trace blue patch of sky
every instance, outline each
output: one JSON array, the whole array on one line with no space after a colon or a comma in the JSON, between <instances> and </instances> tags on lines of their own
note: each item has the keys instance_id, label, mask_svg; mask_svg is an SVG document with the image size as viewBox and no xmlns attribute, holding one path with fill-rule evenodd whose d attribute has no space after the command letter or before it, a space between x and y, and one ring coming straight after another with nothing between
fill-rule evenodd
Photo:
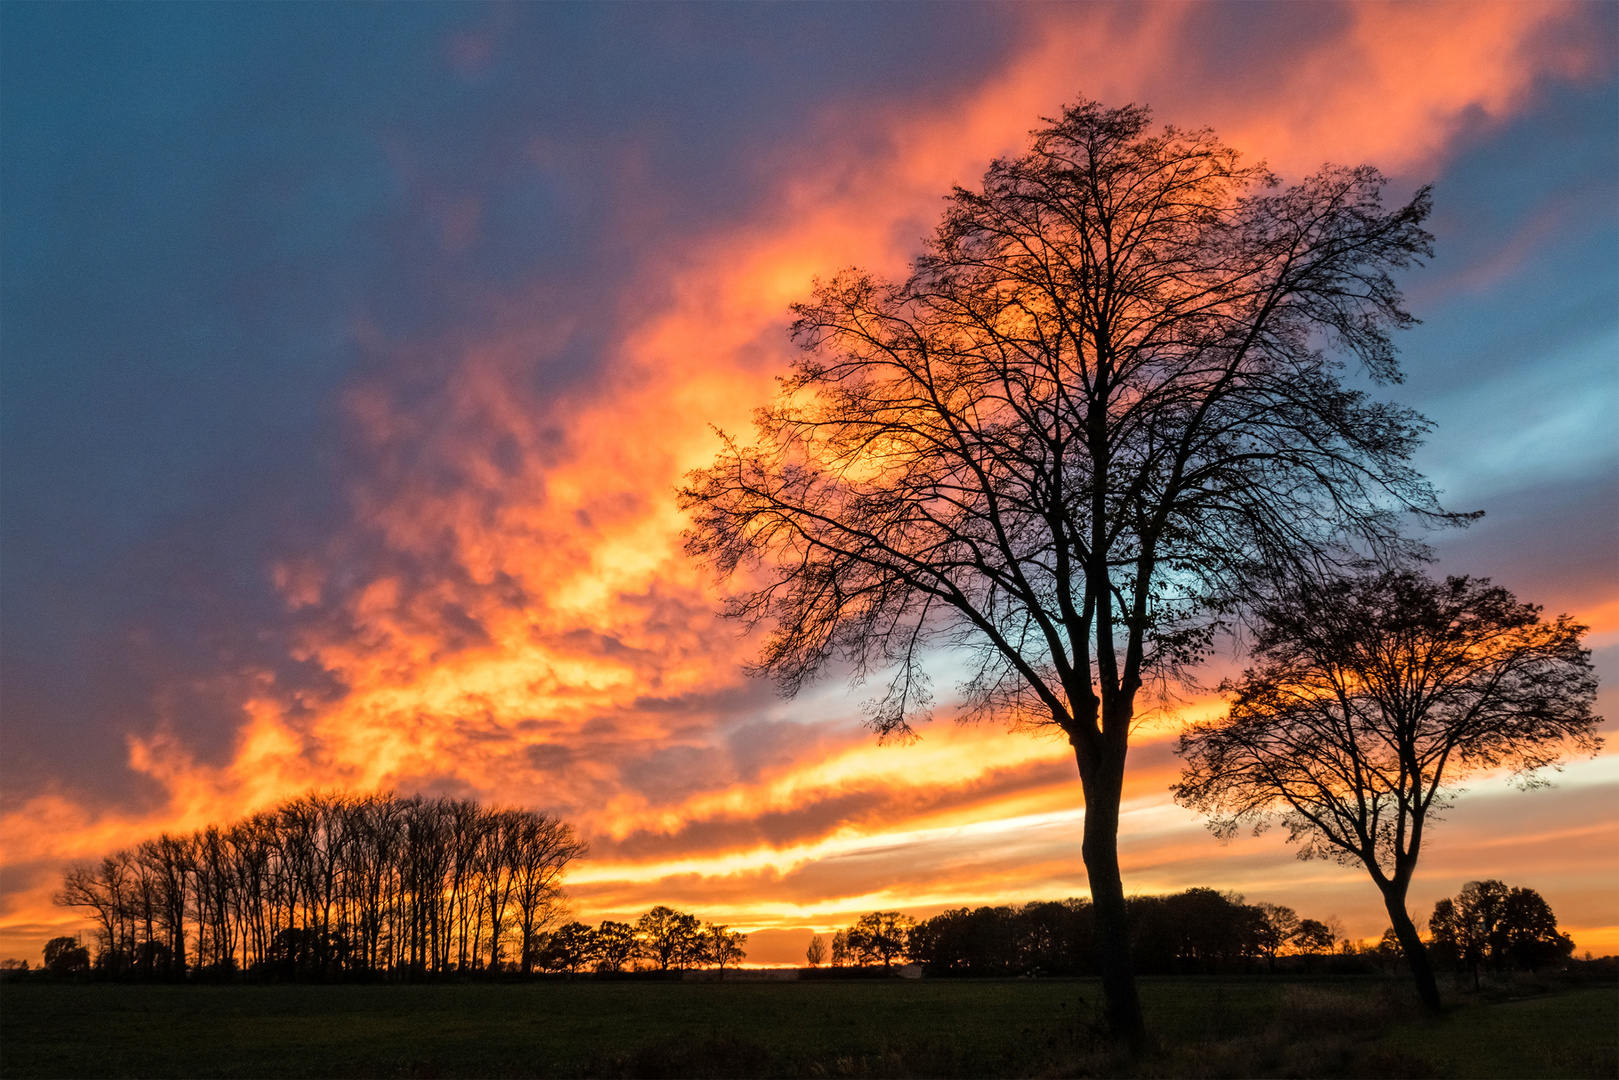
<instances>
[{"instance_id":1,"label":"blue patch of sky","mask_svg":"<svg viewBox=\"0 0 1619 1080\"><path fill-rule=\"evenodd\" d=\"M345 525L353 459L340 394L358 376L399 378L355 341L356 320L376 326L387 340L421 343L444 370L455 361L454 341L481 334L507 292L525 298L537 284L549 311L593 327L536 372L535 385L557 388L601 369L616 298L641 244L744 216L826 104L950 92L998 66L1020 30L1002 8L971 4L935 20L894 5L37 5L0 6L0 182L7 210L0 222L0 609L0 667L7 690L6 798L76 773L110 795L126 749L118 732L149 730L161 715L206 758L227 750L236 724L229 674L258 665L308 679L287 656L283 610L265 572L275 556L314 546ZM476 209L458 241L446 242L462 204Z\"/></svg>"},{"instance_id":2,"label":"blue patch of sky","mask_svg":"<svg viewBox=\"0 0 1619 1080\"><path fill-rule=\"evenodd\" d=\"M1450 163L1436 186L1436 257L1428 267L1408 275L1411 308L1425 324L1400 338L1409 380L1392 395L1423 410L1438 426L1416 461L1459 510L1521 488L1587 480L1619 465L1612 418L1619 396L1619 221L1611 210L1619 200L1619 143L1602 134L1619 128L1619 86L1610 80L1597 87L1549 89L1542 104L1499 131L1482 133Z\"/></svg>"}]
</instances>

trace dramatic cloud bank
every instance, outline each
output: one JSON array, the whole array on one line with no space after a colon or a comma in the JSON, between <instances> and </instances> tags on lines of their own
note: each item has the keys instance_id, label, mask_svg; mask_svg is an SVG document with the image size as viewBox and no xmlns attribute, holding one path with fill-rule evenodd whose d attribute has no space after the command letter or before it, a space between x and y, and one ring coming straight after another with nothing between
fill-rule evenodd
<instances>
[{"instance_id":1,"label":"dramatic cloud bank","mask_svg":"<svg viewBox=\"0 0 1619 1080\"><path fill-rule=\"evenodd\" d=\"M1614 177L1586 160L1542 165L1539 194L1487 199L1501 162L1535 139L1611 144L1615 62L1611 12L1579 4L1028 6L974 13L999 25L987 59L861 96L808 93L773 125L714 109L715 145L675 146L659 131L588 115L619 92L604 73L571 104L516 90L548 56L504 8L432 32L443 78L504 107L490 160L455 171L433 157L447 139L429 120L370 132L387 163L393 221L416 238L389 250L421 257L410 300L452 313L418 320L363 295L338 314L351 368L328 393L335 496L306 527L258 556L280 610L262 615L265 645L157 685L153 694L210 695L209 720L122 717L93 731L118 744L139 784L109 798L65 759L28 745L41 773L7 779L0 952L25 954L73 919L48 903L63 861L262 808L299 791L329 787L460 793L552 811L577 824L593 852L570 877L580 915L595 921L670 902L755 933L754 961L794 961L807 938L875 907L912 909L1083 894L1079 789L1065 744L939 720L916 746L878 746L860 723L860 692L831 679L789 702L741 673L753 645L717 617L714 584L683 555L673 487L716 451L715 427L743 434L790 358L786 308L819 276L852 264L900 275L952 183L972 184L992 157L1019 152L1028 130L1077 96L1150 103L1161 121L1215 131L1291 180L1328 161L1379 165L1401 193L1438 178L1440 260L1411 278L1413 303L1431 327L1468 325L1473 310L1555 270L1570 280L1590 263L1581 222L1611 206ZM1450 492L1507 519L1567 514L1569 538L1538 551L1515 546L1530 526L1446 543L1445 569L1486 573L1589 622L1609 680L1619 624L1610 514L1590 509L1614 485L1612 317L1591 316L1573 287L1545 318L1571 329L1512 359L1479 349L1405 341L1412 402L1440 419L1431 459ZM1583 949L1619 950L1619 910L1612 897L1618 775L1601 759L1571 767L1556 790L1517 794L1486 778L1438 830L1415 896L1424 904L1481 875L1531 884L1548 897ZM1381 932L1376 895L1352 872L1296 861L1274 836L1219 846L1168 797L1178 719L1219 705L1201 698L1143 725L1121 826L1127 887L1145 892L1208 884L1343 917L1357 936ZM580 264L477 274L456 269L496 245L588 251ZM708 32L672 12L643 47L688 52L696 80ZM1535 425L1494 429L1494 411L1536 377L1550 383ZM728 191L702 196L680 171L705 152L726 158ZM1535 500L1512 470L1539 454L1559 483ZM851 33L843 8L776 34ZM524 109L577 110L574 129L524 121ZM8 706L8 729L45 723ZM1447 210L1452 187L1479 201Z\"/></svg>"}]
</instances>

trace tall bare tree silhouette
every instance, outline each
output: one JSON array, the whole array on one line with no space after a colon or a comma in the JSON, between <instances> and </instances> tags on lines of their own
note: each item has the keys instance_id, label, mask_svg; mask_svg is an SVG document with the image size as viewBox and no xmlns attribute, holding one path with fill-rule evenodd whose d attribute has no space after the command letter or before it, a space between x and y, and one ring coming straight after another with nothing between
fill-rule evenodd
<instances>
[{"instance_id":1,"label":"tall bare tree silhouette","mask_svg":"<svg viewBox=\"0 0 1619 1080\"><path fill-rule=\"evenodd\" d=\"M1185 768L1176 799L1209 815L1216 834L1229 835L1246 822L1261 828L1279 816L1303 857L1324 857L1365 868L1376 884L1424 1002L1431 1011L1440 1009L1437 980L1405 902L1429 823L1445 808L1458 780L1479 769L1507 768L1530 780L1569 751L1594 754L1601 744L1592 710L1597 684L1579 626L1565 616L1548 621L1505 589L1462 576L1436 582L1415 570L1370 570L1354 575L1284 584L1258 611L1257 666L1224 687L1234 698L1226 717L1193 726L1180 739Z\"/></svg>"},{"instance_id":2,"label":"tall bare tree silhouette","mask_svg":"<svg viewBox=\"0 0 1619 1080\"><path fill-rule=\"evenodd\" d=\"M776 401L759 411L754 445L728 438L713 465L690 476L679 497L693 519L687 549L724 576L749 573L728 614L773 628L756 667L792 694L836 658L851 663L855 677L893 672L870 714L879 734L905 736L932 703L923 661L932 646L958 646L977 658L964 713L1061 728L1072 744L1086 804L1083 850L1103 945L1103 980L1112 1024L1132 1038L1143 1030L1128 949L1116 836L1130 729L1143 682L1202 656L1215 616L1237 600L1254 565L1317 558L1341 541L1397 549L1401 511L1439 515L1431 488L1406 465L1426 422L1345 387L1322 343L1354 356L1381 383L1400 378L1387 330L1411 323L1388 272L1429 251L1427 189L1394 212L1381 208L1382 177L1372 168L1330 168L1285 191L1263 167L1246 167L1208 131L1150 130L1148 109L1080 102L1034 133L1029 153L992 163L980 189L955 188L941 224L903 283L851 269L814 288L791 330L804 351Z\"/></svg>"}]
</instances>

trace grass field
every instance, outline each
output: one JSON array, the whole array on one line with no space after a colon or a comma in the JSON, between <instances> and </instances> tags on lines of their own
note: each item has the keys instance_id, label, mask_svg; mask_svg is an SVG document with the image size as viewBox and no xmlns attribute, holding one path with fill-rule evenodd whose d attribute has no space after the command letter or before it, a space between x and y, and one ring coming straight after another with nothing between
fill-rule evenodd
<instances>
[{"instance_id":1,"label":"grass field","mask_svg":"<svg viewBox=\"0 0 1619 1080\"><path fill-rule=\"evenodd\" d=\"M1610 986L1557 989L1526 1000L1471 1000L1438 1020L1420 1020L1404 984L1372 979L1310 981L1143 979L1141 988L1157 1045L1132 1061L1097 1034L1098 988L1092 980L471 984L416 986L151 986L14 984L0 987L0 1075L15 1077L908 1076L1619 1076L1619 989Z\"/></svg>"}]
</instances>

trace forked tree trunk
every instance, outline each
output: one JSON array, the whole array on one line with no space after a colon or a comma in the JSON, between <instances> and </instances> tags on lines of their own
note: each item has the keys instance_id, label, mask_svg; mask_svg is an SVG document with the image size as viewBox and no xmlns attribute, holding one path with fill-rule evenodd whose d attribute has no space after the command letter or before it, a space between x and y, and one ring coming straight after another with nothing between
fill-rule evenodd
<instances>
[{"instance_id":1,"label":"forked tree trunk","mask_svg":"<svg viewBox=\"0 0 1619 1080\"><path fill-rule=\"evenodd\" d=\"M1442 1010L1437 984L1427 951L1414 924L1406 910L1405 903L1406 888L1392 884L1384 892L1385 906L1402 948L1402 952L1412 972L1419 995L1425 1008L1431 1013L1437 1014Z\"/></svg>"},{"instance_id":2,"label":"forked tree trunk","mask_svg":"<svg viewBox=\"0 0 1619 1080\"><path fill-rule=\"evenodd\" d=\"M1145 1031L1131 963L1129 933L1121 875L1119 871L1117 837L1123 778L1122 760L1114 768L1102 763L1090 770L1076 751L1085 803L1082 855L1086 866L1096 924L1099 963L1108 1022L1114 1031L1135 1047L1141 1046Z\"/></svg>"}]
</instances>

